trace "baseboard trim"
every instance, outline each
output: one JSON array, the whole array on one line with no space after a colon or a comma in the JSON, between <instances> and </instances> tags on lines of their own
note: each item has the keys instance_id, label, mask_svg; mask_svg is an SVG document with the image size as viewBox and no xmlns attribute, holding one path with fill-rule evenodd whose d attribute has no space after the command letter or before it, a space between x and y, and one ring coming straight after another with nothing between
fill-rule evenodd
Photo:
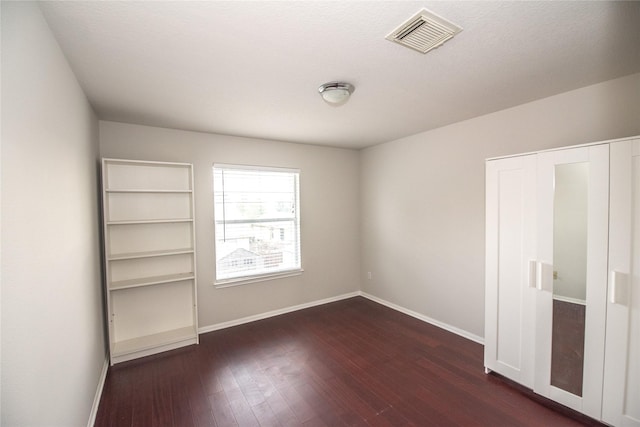
<instances>
[{"instance_id":1,"label":"baseboard trim","mask_svg":"<svg viewBox=\"0 0 640 427\"><path fill-rule=\"evenodd\" d=\"M484 339L481 337L456 327L429 317L383 299L362 291L356 291L349 293L284 308L221 323L205 326L198 329L199 334L215 331L232 327L292 312L325 304L359 296L363 297L397 311L415 318L475 342L484 345Z\"/></svg>"},{"instance_id":2,"label":"baseboard trim","mask_svg":"<svg viewBox=\"0 0 640 427\"><path fill-rule=\"evenodd\" d=\"M484 339L481 337L464 330L434 319L403 307L367 293L361 291L360 295L370 300L420 320L470 340L480 344L484 345Z\"/></svg>"},{"instance_id":3,"label":"baseboard trim","mask_svg":"<svg viewBox=\"0 0 640 427\"><path fill-rule=\"evenodd\" d=\"M232 327L288 313L329 303L355 297L361 295L360 291L355 291L353 292L307 303L301 304L267 312L238 319L202 327L198 328L198 333L201 334L215 331Z\"/></svg>"},{"instance_id":4,"label":"baseboard trim","mask_svg":"<svg viewBox=\"0 0 640 427\"><path fill-rule=\"evenodd\" d=\"M88 422L87 427L93 427L96 419L101 397L104 387L109 366L109 358L108 353L105 358L102 370L97 387Z\"/></svg>"}]
</instances>

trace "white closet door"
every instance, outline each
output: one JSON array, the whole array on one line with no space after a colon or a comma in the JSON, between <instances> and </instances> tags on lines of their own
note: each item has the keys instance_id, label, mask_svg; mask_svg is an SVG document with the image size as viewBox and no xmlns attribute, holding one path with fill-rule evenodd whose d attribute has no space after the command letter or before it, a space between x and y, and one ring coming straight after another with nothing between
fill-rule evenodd
<instances>
[{"instance_id":1,"label":"white closet door","mask_svg":"<svg viewBox=\"0 0 640 427\"><path fill-rule=\"evenodd\" d=\"M640 139L613 143L611 147L610 243L609 250L609 285L607 313L605 364L605 374L603 392L603 421L616 426L640 426Z\"/></svg>"},{"instance_id":2,"label":"white closet door","mask_svg":"<svg viewBox=\"0 0 640 427\"><path fill-rule=\"evenodd\" d=\"M536 359L534 391L599 420L601 411L605 334L608 228L609 145L599 145L539 153L538 158L538 222L539 288L536 311Z\"/></svg>"},{"instance_id":3,"label":"white closet door","mask_svg":"<svg viewBox=\"0 0 640 427\"><path fill-rule=\"evenodd\" d=\"M535 226L536 204L536 155L517 157L488 161L486 165L486 267L485 367L529 387L533 387L534 350L534 327L535 291L531 286L534 279L530 275L530 265L536 254L536 233Z\"/></svg>"}]
</instances>

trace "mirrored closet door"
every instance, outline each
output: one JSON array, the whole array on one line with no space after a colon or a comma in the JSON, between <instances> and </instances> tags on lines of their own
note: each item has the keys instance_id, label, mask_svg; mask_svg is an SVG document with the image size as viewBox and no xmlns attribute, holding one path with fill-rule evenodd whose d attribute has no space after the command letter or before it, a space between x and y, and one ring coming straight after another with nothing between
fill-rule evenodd
<instances>
[{"instance_id":1,"label":"mirrored closet door","mask_svg":"<svg viewBox=\"0 0 640 427\"><path fill-rule=\"evenodd\" d=\"M590 146L546 152L538 154L538 289L536 309L536 355L534 388L536 392L595 418L600 418L601 409L605 335L607 267L609 175L609 145Z\"/></svg>"}]
</instances>

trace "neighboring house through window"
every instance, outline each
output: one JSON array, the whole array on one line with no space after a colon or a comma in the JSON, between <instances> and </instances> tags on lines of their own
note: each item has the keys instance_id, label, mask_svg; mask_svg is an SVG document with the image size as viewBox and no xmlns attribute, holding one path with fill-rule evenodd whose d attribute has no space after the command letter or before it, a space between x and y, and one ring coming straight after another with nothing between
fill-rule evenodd
<instances>
[{"instance_id":1,"label":"neighboring house through window","mask_svg":"<svg viewBox=\"0 0 640 427\"><path fill-rule=\"evenodd\" d=\"M299 170L266 167L213 164L216 267L216 285L225 285L247 280L266 278L301 272L299 197Z\"/></svg>"}]
</instances>

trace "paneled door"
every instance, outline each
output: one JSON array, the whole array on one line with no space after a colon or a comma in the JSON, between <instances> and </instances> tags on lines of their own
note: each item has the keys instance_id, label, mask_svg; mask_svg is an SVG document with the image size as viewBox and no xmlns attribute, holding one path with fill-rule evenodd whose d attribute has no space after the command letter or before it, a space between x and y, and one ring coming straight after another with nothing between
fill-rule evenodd
<instances>
[{"instance_id":1,"label":"paneled door","mask_svg":"<svg viewBox=\"0 0 640 427\"><path fill-rule=\"evenodd\" d=\"M602 420L614 426L640 427L640 139L611 143L610 214L609 282L607 309L606 341L602 415Z\"/></svg>"},{"instance_id":2,"label":"paneled door","mask_svg":"<svg viewBox=\"0 0 640 427\"><path fill-rule=\"evenodd\" d=\"M496 372L528 387L533 388L534 354L534 321L535 299L535 278L531 276L530 266L535 268L536 245L536 154L493 160L486 162L486 267L485 356L485 369Z\"/></svg>"}]
</instances>

